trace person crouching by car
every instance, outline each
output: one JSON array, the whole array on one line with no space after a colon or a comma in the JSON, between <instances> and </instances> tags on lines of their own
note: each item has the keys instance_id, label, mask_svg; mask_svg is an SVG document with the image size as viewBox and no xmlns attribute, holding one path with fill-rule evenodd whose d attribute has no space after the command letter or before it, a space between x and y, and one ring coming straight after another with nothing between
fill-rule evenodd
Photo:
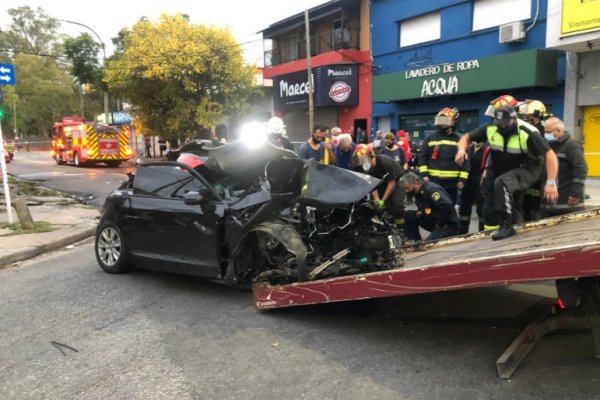
<instances>
[{"instance_id":1,"label":"person crouching by car","mask_svg":"<svg viewBox=\"0 0 600 400\"><path fill-rule=\"evenodd\" d=\"M407 210L404 214L406 239L418 241L422 240L419 230L420 227L431 233L425 241L436 240L452 236L457 235L459 231L459 219L453 202L448 194L439 184L432 182L424 182L422 178L412 172L408 172L402 177L401 182L403 188L407 195L414 195L417 210Z\"/></svg>"},{"instance_id":2,"label":"person crouching by car","mask_svg":"<svg viewBox=\"0 0 600 400\"><path fill-rule=\"evenodd\" d=\"M387 208L391 213L397 226L401 228L404 224L404 206L405 194L402 186L398 183L404 172L402 165L390 157L383 155L376 155L372 148L365 144L358 144L355 149L352 162L355 171L365 173L381 180L381 183L371 193L371 197L374 204L377 208L382 209Z\"/></svg>"}]
</instances>

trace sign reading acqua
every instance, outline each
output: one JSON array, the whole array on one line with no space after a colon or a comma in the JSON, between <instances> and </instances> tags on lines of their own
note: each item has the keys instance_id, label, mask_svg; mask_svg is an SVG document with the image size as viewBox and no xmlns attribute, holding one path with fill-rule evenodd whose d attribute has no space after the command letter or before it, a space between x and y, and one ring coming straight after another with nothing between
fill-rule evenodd
<instances>
[{"instance_id":1,"label":"sign reading acqua","mask_svg":"<svg viewBox=\"0 0 600 400\"><path fill-rule=\"evenodd\" d=\"M418 69L409 70L405 71L405 79L410 80L408 79L424 78L422 84L420 98L426 97L456 94L459 90L459 78L456 72L480 69L479 60L475 59L451 63L431 66Z\"/></svg>"}]
</instances>

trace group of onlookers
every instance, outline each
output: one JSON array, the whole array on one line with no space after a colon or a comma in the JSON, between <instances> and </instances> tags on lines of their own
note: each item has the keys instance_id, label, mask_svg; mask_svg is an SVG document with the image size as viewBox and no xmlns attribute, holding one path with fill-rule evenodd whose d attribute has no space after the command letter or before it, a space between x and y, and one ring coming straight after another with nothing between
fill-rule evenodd
<instances>
[{"instance_id":1,"label":"group of onlookers","mask_svg":"<svg viewBox=\"0 0 600 400\"><path fill-rule=\"evenodd\" d=\"M431 232L426 240L432 240L468 232L474 205L479 219L478 230L495 230L492 239L501 240L516 234L512 224L538 219L545 216L574 210L583 206L587 168L581 144L573 139L560 119L552 116L540 101L530 100L519 102L510 95L503 95L491 101L486 113L491 119L490 123L463 134L457 131L459 109L446 107L440 110L434 118L436 130L416 145L404 131L377 132L369 139L360 128L353 133L343 133L340 128L315 127L308 140L300 145L297 151L298 157L365 173L381 179L381 183L370 195L375 206L389 211L410 240L421 240L419 227ZM417 209L405 210L406 196L414 200ZM285 135L280 131L271 140L276 146ZM293 149L290 143L286 148Z\"/></svg>"}]
</instances>

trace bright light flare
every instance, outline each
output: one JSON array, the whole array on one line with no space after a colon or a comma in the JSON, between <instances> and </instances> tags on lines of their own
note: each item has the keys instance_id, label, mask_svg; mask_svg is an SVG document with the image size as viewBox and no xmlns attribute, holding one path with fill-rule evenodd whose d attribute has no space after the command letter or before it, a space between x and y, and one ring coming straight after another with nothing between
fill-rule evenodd
<instances>
[{"instance_id":1,"label":"bright light flare","mask_svg":"<svg viewBox=\"0 0 600 400\"><path fill-rule=\"evenodd\" d=\"M239 136L239 140L245 143L248 147L253 148L257 148L263 145L267 140L267 134L266 127L263 123L255 122L252 122L245 124L241 127Z\"/></svg>"}]
</instances>

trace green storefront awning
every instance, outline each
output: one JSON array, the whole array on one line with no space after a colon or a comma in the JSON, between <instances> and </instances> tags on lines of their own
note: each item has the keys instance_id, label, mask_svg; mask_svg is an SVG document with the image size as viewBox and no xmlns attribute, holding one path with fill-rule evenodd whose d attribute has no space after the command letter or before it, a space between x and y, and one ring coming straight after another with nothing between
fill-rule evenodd
<instances>
[{"instance_id":1,"label":"green storefront awning","mask_svg":"<svg viewBox=\"0 0 600 400\"><path fill-rule=\"evenodd\" d=\"M497 90L503 90L526 87L555 87L557 76L557 51L533 49L518 52L477 59L472 59L382 75L373 77L373 102L384 102L470 93Z\"/></svg>"}]
</instances>

